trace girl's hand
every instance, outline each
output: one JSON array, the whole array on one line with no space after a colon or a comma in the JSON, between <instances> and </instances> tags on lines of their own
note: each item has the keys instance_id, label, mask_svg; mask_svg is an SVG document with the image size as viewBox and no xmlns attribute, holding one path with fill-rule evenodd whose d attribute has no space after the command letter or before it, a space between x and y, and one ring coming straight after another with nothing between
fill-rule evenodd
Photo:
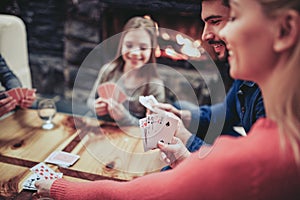
<instances>
[{"instance_id":1,"label":"girl's hand","mask_svg":"<svg viewBox=\"0 0 300 200\"><path fill-rule=\"evenodd\" d=\"M126 117L127 112L128 113L127 109L122 105L124 104L119 103L113 99L109 99L107 100L103 100L105 101L107 105L107 109L110 116L116 121L121 120L125 117Z\"/></svg>"},{"instance_id":2,"label":"girl's hand","mask_svg":"<svg viewBox=\"0 0 300 200\"><path fill-rule=\"evenodd\" d=\"M94 105L96 114L99 116L103 116L108 114L108 105L104 99L100 97L97 100L96 98Z\"/></svg>"}]
</instances>

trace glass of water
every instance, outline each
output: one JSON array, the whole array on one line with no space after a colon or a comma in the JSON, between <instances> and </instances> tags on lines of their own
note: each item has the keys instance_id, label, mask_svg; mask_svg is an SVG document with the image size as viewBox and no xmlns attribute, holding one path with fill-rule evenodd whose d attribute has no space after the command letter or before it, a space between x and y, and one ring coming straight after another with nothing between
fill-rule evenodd
<instances>
[{"instance_id":1,"label":"glass of water","mask_svg":"<svg viewBox=\"0 0 300 200\"><path fill-rule=\"evenodd\" d=\"M54 123L53 125L52 119L53 119L55 115L57 110L56 109L55 101L51 99L44 99L40 101L39 100L38 107L38 114L39 116L44 122L42 126L43 129L49 130L53 128L54 128Z\"/></svg>"}]
</instances>

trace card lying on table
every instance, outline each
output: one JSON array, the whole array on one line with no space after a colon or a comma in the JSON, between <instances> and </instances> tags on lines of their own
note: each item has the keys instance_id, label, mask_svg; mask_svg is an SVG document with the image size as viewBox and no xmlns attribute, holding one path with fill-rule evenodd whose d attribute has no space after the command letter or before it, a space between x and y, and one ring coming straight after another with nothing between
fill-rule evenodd
<instances>
[{"instance_id":1,"label":"card lying on table","mask_svg":"<svg viewBox=\"0 0 300 200\"><path fill-rule=\"evenodd\" d=\"M37 180L51 180L55 179L62 178L63 174L64 173L58 173L56 172L48 166L45 163L41 162L30 169L33 173L30 177L25 180L23 184L23 189L32 190L37 190L35 186L34 185Z\"/></svg>"},{"instance_id":2,"label":"card lying on table","mask_svg":"<svg viewBox=\"0 0 300 200\"><path fill-rule=\"evenodd\" d=\"M80 157L81 156L70 153L62 151L55 151L48 156L45 161L46 163L50 163L58 165L64 167L68 167L74 164Z\"/></svg>"},{"instance_id":3,"label":"card lying on table","mask_svg":"<svg viewBox=\"0 0 300 200\"><path fill-rule=\"evenodd\" d=\"M165 112L165 113L156 114L148 115L148 116L144 118L139 120L140 127L142 132L143 143L144 147L144 151L146 151L157 148L157 145L158 141L162 141L165 143L170 143L177 129L178 124L178 120L169 113Z\"/></svg>"}]
</instances>

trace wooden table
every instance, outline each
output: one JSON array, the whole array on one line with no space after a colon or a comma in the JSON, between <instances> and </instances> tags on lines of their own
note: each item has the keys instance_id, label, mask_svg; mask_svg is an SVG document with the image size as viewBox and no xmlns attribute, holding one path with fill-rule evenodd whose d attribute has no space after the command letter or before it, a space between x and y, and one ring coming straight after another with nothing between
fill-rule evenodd
<instances>
[{"instance_id":1,"label":"wooden table","mask_svg":"<svg viewBox=\"0 0 300 200\"><path fill-rule=\"evenodd\" d=\"M51 130L45 130L41 129L42 122L39 118L36 110L18 110L12 115L0 121L0 182L1 186L0 195L0 199L32 199L33 192L22 190L22 184L31 173L30 168L43 161L54 151L60 150L80 155L80 159L72 166L68 168L64 168L48 164L52 168L57 172L63 172L64 178L76 181L88 181L104 179L111 179L119 181L123 181L130 180L143 175L159 171L164 165L159 159L159 154L158 150L153 150L148 152L144 152L139 127L124 127L120 128L114 124L96 120L90 118L67 115L59 112L54 118L55 128Z\"/></svg>"}]
</instances>

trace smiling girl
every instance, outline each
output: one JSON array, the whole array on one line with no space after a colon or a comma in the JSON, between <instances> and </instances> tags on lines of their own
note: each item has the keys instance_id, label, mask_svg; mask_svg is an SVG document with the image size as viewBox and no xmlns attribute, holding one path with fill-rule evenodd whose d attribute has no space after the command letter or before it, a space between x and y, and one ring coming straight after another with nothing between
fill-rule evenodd
<instances>
[{"instance_id":1,"label":"smiling girl","mask_svg":"<svg viewBox=\"0 0 300 200\"><path fill-rule=\"evenodd\" d=\"M160 102L165 102L165 91L163 82L158 76L156 63L155 50L157 47L157 29L155 23L149 17L133 17L125 25L122 32L117 55L114 61L106 65L101 69L96 82L89 98L88 103L94 107L97 115L100 116L107 116L103 119L111 118L119 124L117 125L138 125L138 119L145 117L146 109L139 102L139 96L145 96L152 95ZM106 100L101 97L97 97L95 102L95 94L99 85L106 82L111 82L115 83L124 91L128 98L123 104L117 102L113 100Z\"/></svg>"}]
</instances>

